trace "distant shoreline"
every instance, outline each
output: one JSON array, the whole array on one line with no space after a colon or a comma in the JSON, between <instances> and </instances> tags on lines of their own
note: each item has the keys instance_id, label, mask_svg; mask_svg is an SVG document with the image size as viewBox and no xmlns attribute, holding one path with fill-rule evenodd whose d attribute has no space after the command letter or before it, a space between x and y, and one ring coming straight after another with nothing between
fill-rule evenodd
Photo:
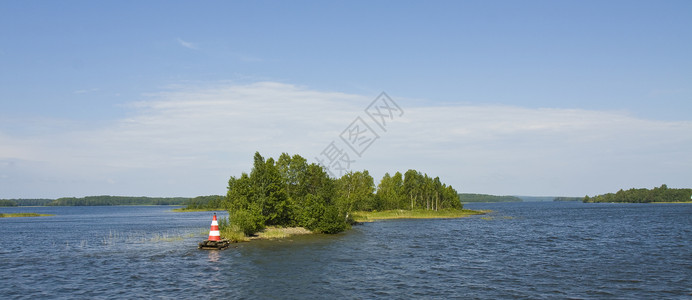
<instances>
[{"instance_id":1,"label":"distant shoreline","mask_svg":"<svg viewBox=\"0 0 692 300\"><path fill-rule=\"evenodd\" d=\"M0 213L0 218L20 217L39 217L56 216L52 214L47 214L29 213Z\"/></svg>"},{"instance_id":2,"label":"distant shoreline","mask_svg":"<svg viewBox=\"0 0 692 300\"><path fill-rule=\"evenodd\" d=\"M483 215L491 211L483 210L480 211L465 209L460 210L441 210L437 211L431 210L397 210L375 211L369 212L361 211L353 213L353 217L356 222L370 222L382 220L399 219L428 219L451 218L459 218L468 217L474 215Z\"/></svg>"}]
</instances>

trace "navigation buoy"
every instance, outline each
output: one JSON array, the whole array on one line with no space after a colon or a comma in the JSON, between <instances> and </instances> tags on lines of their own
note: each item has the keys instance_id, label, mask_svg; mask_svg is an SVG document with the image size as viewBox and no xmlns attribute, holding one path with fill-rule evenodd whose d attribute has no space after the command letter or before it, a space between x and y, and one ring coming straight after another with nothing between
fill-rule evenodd
<instances>
[{"instance_id":1,"label":"navigation buoy","mask_svg":"<svg viewBox=\"0 0 692 300\"><path fill-rule=\"evenodd\" d=\"M210 229L208 240L199 243L198 248L205 250L222 250L228 248L230 244L230 241L226 239L222 240L220 237L220 235L216 213L215 213L213 217Z\"/></svg>"},{"instance_id":2,"label":"navigation buoy","mask_svg":"<svg viewBox=\"0 0 692 300\"><path fill-rule=\"evenodd\" d=\"M215 212L212 221L208 240L211 241L220 241L220 234L218 226L217 217Z\"/></svg>"}]
</instances>

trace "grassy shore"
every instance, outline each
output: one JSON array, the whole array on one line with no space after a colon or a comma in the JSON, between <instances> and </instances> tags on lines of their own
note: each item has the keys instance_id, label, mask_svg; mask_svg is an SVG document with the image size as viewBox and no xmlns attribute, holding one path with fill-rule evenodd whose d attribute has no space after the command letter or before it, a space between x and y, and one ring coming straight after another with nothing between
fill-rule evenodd
<instances>
[{"instance_id":1,"label":"grassy shore","mask_svg":"<svg viewBox=\"0 0 692 300\"><path fill-rule=\"evenodd\" d=\"M51 214L47 214L29 213L0 213L0 218L11 217L38 217L51 216L55 216Z\"/></svg>"},{"instance_id":2,"label":"grassy shore","mask_svg":"<svg viewBox=\"0 0 692 300\"><path fill-rule=\"evenodd\" d=\"M171 210L174 212L204 212L208 211L212 212L219 211L224 211L226 210L220 209L206 209L202 208L198 209L197 208L193 209L189 209L185 207L181 207L183 208L176 208Z\"/></svg>"},{"instance_id":3,"label":"grassy shore","mask_svg":"<svg viewBox=\"0 0 692 300\"><path fill-rule=\"evenodd\" d=\"M368 212L362 211L353 213L353 217L356 222L372 222L377 220L398 219L423 219L446 218L459 218L477 215L485 214L491 211L485 210L479 211L464 209L462 210L442 210L438 211L428 210L393 210ZM282 227L270 226L253 236L249 237L245 236L242 232L233 226L227 223L226 219L219 220L221 238L230 240L232 242L245 242L255 240L282 239L297 235L312 234L314 232L302 227L290 227L286 228ZM180 210L183 211L191 211L189 210Z\"/></svg>"},{"instance_id":4,"label":"grassy shore","mask_svg":"<svg viewBox=\"0 0 692 300\"><path fill-rule=\"evenodd\" d=\"M230 226L229 226L220 230L221 238L230 240L232 242L245 242L253 240L260 240L279 239L288 238L292 236L308 234L312 234L313 232L305 228L301 227L290 227L284 228L282 227L270 226L266 228L262 231L253 236L247 237L242 232L235 230Z\"/></svg>"},{"instance_id":5,"label":"grassy shore","mask_svg":"<svg viewBox=\"0 0 692 300\"><path fill-rule=\"evenodd\" d=\"M456 218L467 217L473 215L478 215L486 213L490 211L479 211L464 209L460 210L442 210L438 211L428 210L397 210L377 211L369 212L361 211L352 213L354 220L358 222L370 222L378 220L397 219L422 219L445 218Z\"/></svg>"},{"instance_id":6,"label":"grassy shore","mask_svg":"<svg viewBox=\"0 0 692 300\"><path fill-rule=\"evenodd\" d=\"M650 202L650 203L667 204L692 204L692 201L681 201L677 202Z\"/></svg>"}]
</instances>

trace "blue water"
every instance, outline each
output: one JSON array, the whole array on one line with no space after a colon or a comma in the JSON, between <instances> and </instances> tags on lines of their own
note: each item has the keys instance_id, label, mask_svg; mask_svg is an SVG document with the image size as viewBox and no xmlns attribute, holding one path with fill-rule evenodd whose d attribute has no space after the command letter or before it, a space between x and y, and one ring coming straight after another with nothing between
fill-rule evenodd
<instances>
[{"instance_id":1,"label":"blue water","mask_svg":"<svg viewBox=\"0 0 692 300\"><path fill-rule=\"evenodd\" d=\"M468 204L467 209L493 209L492 214L459 219L429 220L400 220L366 223L342 234L302 236L284 240L244 242L224 251L201 251L196 244L204 238L211 220L211 213L172 213L169 207L64 207L0 208L0 212L29 212L54 213L54 217L0 219L0 299L64 298L280 298L344 298L355 299L370 298L403 299L417 298L504 299L520 298L531 299L691 299L692 292L692 204L588 204L569 202L565 203L528 203Z\"/></svg>"}]
</instances>

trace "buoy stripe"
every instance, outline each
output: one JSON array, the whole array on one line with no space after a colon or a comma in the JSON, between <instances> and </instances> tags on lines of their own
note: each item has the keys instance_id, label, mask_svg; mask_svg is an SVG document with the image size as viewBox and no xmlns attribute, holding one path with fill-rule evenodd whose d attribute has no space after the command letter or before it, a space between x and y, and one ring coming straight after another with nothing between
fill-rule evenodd
<instances>
[{"instance_id":1,"label":"buoy stripe","mask_svg":"<svg viewBox=\"0 0 692 300\"><path fill-rule=\"evenodd\" d=\"M215 220L213 220L211 224L211 226L218 226L218 222Z\"/></svg>"},{"instance_id":2,"label":"buoy stripe","mask_svg":"<svg viewBox=\"0 0 692 300\"><path fill-rule=\"evenodd\" d=\"M212 236L220 236L220 235L219 231L215 231L211 230L209 235Z\"/></svg>"}]
</instances>

